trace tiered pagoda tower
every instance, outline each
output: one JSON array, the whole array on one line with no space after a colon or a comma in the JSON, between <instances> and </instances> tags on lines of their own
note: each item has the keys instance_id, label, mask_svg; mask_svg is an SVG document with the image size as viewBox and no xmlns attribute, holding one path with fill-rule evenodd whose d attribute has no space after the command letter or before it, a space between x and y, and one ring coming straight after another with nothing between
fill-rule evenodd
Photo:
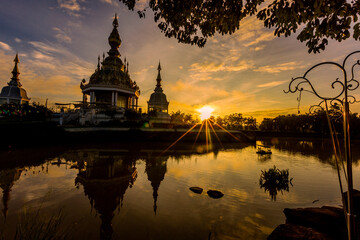
<instances>
[{"instance_id":1,"label":"tiered pagoda tower","mask_svg":"<svg viewBox=\"0 0 360 240\"><path fill-rule=\"evenodd\" d=\"M168 113L168 109L169 103L167 100L166 96L163 92L162 86L161 85L161 81L162 81L160 72L161 70L161 66L159 61L158 70L158 74L156 80L157 82L155 90L154 88L154 93L152 93L148 102L148 112L163 112Z\"/></svg>"},{"instance_id":2,"label":"tiered pagoda tower","mask_svg":"<svg viewBox=\"0 0 360 240\"><path fill-rule=\"evenodd\" d=\"M118 50L121 44L121 40L117 29L119 24L115 13L115 17L113 21L113 29L108 39L109 45L111 47L106 58L104 53L103 60L100 64L100 55L98 58L98 64L97 68L90 78L87 84L84 78L80 86L82 90L84 104L87 100L88 95L90 98L90 104L94 104L98 107L104 105L109 105L123 108L136 110L138 106L138 99L140 94L140 90L135 81L132 81L129 74L129 63L121 60L119 50Z\"/></svg>"},{"instance_id":3,"label":"tiered pagoda tower","mask_svg":"<svg viewBox=\"0 0 360 240\"><path fill-rule=\"evenodd\" d=\"M29 102L30 98L28 98L27 94L25 89L21 88L22 85L19 78L20 72L18 66L19 61L18 54L16 54L16 56L14 60L15 64L13 69L12 72L13 77L12 75L11 81L7 83L9 85L4 87L3 87L1 92L0 95L0 104L6 104L4 103L11 104L9 103L21 104L25 104Z\"/></svg>"}]
</instances>

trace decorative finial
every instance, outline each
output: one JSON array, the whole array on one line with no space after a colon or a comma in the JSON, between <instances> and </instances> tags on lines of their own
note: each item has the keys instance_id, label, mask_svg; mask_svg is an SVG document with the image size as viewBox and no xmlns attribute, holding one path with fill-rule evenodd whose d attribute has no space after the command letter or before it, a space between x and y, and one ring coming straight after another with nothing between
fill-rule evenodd
<instances>
[{"instance_id":1,"label":"decorative finial","mask_svg":"<svg viewBox=\"0 0 360 240\"><path fill-rule=\"evenodd\" d=\"M97 69L100 70L100 55L98 55L98 62Z\"/></svg>"},{"instance_id":2,"label":"decorative finial","mask_svg":"<svg viewBox=\"0 0 360 240\"><path fill-rule=\"evenodd\" d=\"M113 21L113 25L114 27L108 39L109 43L109 44L111 47L111 48L109 52L108 51L109 57L113 57L118 58L121 56L118 50L118 49L121 45L121 41L117 28L119 24L118 23L117 16L116 13Z\"/></svg>"},{"instance_id":3,"label":"decorative finial","mask_svg":"<svg viewBox=\"0 0 360 240\"><path fill-rule=\"evenodd\" d=\"M161 79L162 81L160 72L161 70L160 60L159 59L159 64L157 69L158 71L157 80L156 78L157 83L156 88L155 90L157 91L161 91L161 92L163 91L161 87Z\"/></svg>"},{"instance_id":4,"label":"decorative finial","mask_svg":"<svg viewBox=\"0 0 360 240\"><path fill-rule=\"evenodd\" d=\"M114 16L113 24L114 28L117 28L119 24L118 25L117 15L115 12L115 18Z\"/></svg>"},{"instance_id":5,"label":"decorative finial","mask_svg":"<svg viewBox=\"0 0 360 240\"><path fill-rule=\"evenodd\" d=\"M105 52L103 52L103 63L105 59Z\"/></svg>"},{"instance_id":6,"label":"decorative finial","mask_svg":"<svg viewBox=\"0 0 360 240\"><path fill-rule=\"evenodd\" d=\"M127 68L126 66L127 72L128 74L129 72L129 62L127 62Z\"/></svg>"},{"instance_id":7,"label":"decorative finial","mask_svg":"<svg viewBox=\"0 0 360 240\"><path fill-rule=\"evenodd\" d=\"M20 62L18 57L18 53L17 52L14 60L15 64L13 69L12 71L12 75L13 75L10 82L7 84L11 85L18 86L20 87L21 85L19 81L19 77L20 73L18 66L19 61Z\"/></svg>"}]
</instances>

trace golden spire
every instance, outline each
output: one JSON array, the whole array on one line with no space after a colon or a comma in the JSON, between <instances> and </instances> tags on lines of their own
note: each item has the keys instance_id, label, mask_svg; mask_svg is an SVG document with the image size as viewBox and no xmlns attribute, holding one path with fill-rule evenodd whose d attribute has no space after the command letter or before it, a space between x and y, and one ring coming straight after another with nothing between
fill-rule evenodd
<instances>
[{"instance_id":1,"label":"golden spire","mask_svg":"<svg viewBox=\"0 0 360 240\"><path fill-rule=\"evenodd\" d=\"M115 12L115 18L114 16L113 24L114 28L117 28L119 26L117 18L117 14Z\"/></svg>"},{"instance_id":2,"label":"golden spire","mask_svg":"<svg viewBox=\"0 0 360 240\"><path fill-rule=\"evenodd\" d=\"M14 60L15 64L13 69L12 71L12 75L13 75L10 82L8 84L10 85L17 86L21 87L21 85L19 81L19 77L20 73L18 66L19 61L20 62L18 57L18 53L17 52Z\"/></svg>"},{"instance_id":3,"label":"golden spire","mask_svg":"<svg viewBox=\"0 0 360 240\"><path fill-rule=\"evenodd\" d=\"M108 39L109 44L111 47L110 51L108 52L109 56L116 57L120 57L120 53L119 53L118 49L121 45L121 41L117 28L119 24L118 23L117 17L116 13L114 19L113 23L113 27L114 27Z\"/></svg>"},{"instance_id":4,"label":"golden spire","mask_svg":"<svg viewBox=\"0 0 360 240\"><path fill-rule=\"evenodd\" d=\"M159 59L158 69L157 67L158 72L157 79L156 78L157 83L156 87L157 89L161 89L162 92L161 85L161 79L162 81L160 72L161 70L160 60Z\"/></svg>"}]
</instances>

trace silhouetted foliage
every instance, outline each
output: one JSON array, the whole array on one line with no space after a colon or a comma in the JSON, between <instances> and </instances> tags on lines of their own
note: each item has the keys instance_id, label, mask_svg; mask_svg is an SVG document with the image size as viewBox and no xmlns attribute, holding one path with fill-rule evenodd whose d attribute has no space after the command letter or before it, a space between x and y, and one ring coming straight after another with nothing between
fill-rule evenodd
<instances>
[{"instance_id":1,"label":"silhouetted foliage","mask_svg":"<svg viewBox=\"0 0 360 240\"><path fill-rule=\"evenodd\" d=\"M277 192L279 191L282 193L283 190L288 192L289 190L289 184L292 185L292 177L289 181L289 171L288 169L284 170L280 170L275 165L274 167L269 169L270 170L261 170L261 176L260 174L259 184L261 189L264 188L266 193L266 191L268 191L270 196L271 196L271 200L277 201L276 200Z\"/></svg>"},{"instance_id":2,"label":"silhouetted foliage","mask_svg":"<svg viewBox=\"0 0 360 240\"><path fill-rule=\"evenodd\" d=\"M294 114L290 115L281 115L274 118L265 118L259 126L260 130L265 131L292 132L298 132L305 133L303 132L314 133L329 134L329 128L327 120L326 111L320 109L312 113L302 114L298 115ZM329 115L334 125L335 129L338 133L343 133L343 121L340 109L336 106L332 106L329 110ZM359 136L360 132L360 119L357 113L350 113L350 127L351 135L355 136Z\"/></svg>"},{"instance_id":3,"label":"silhouetted foliage","mask_svg":"<svg viewBox=\"0 0 360 240\"><path fill-rule=\"evenodd\" d=\"M199 122L199 120L193 117L192 114L186 114L180 111L176 111L178 112L171 112L170 116L171 118L171 123L175 126L179 126L190 127Z\"/></svg>"},{"instance_id":4,"label":"silhouetted foliage","mask_svg":"<svg viewBox=\"0 0 360 240\"><path fill-rule=\"evenodd\" d=\"M257 128L256 119L252 117L245 117L240 113L232 113L234 114L227 115L222 118L217 116L216 120L216 124L217 123L227 129L236 130L256 130Z\"/></svg>"},{"instance_id":5,"label":"silhouetted foliage","mask_svg":"<svg viewBox=\"0 0 360 240\"><path fill-rule=\"evenodd\" d=\"M13 104L4 104L0 106L0 116L1 116L6 120L15 120L28 121L45 121L47 117L50 117L53 112L53 111L45 106L38 103L33 102L32 104L25 104L21 105Z\"/></svg>"},{"instance_id":6,"label":"silhouetted foliage","mask_svg":"<svg viewBox=\"0 0 360 240\"><path fill-rule=\"evenodd\" d=\"M296 39L305 42L309 52L317 53L325 49L329 39L340 41L350 38L350 30L353 29L353 38L358 41L360 37L360 24L358 20L358 15L360 12L360 0L347 1L345 0L312 0L306 1L276 0L268 1L269 5L264 6L264 0L249 0L245 1L221 0L149 0L144 9L138 12L140 18L145 17L145 13L147 9L151 9L154 14L154 20L166 37L175 38L182 43L195 44L202 48L205 44L207 39L213 36L217 33L222 34L231 34L240 28L240 23L245 17L255 15L260 20L264 22L264 26L268 28L275 28L274 35L287 37L296 32L300 27L300 32ZM130 10L138 9L141 3L138 4L136 0L118 0L124 3Z\"/></svg>"}]
</instances>

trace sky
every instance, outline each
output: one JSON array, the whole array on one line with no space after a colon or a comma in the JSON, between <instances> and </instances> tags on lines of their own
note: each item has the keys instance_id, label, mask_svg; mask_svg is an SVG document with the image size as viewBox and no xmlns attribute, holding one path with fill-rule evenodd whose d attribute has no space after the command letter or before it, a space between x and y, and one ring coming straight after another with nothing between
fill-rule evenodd
<instances>
[{"instance_id":1,"label":"sky","mask_svg":"<svg viewBox=\"0 0 360 240\"><path fill-rule=\"evenodd\" d=\"M107 39L112 29L112 19L117 12L119 19L119 33L123 43L119 50L123 60L125 56L129 62L130 77L137 82L141 91L139 106L147 110L147 102L156 85L157 65L161 61L162 87L170 102L169 112L180 110L187 113L195 114L197 109L205 105L213 107L215 116L222 116L234 113L239 113L259 119L285 114L298 113L298 94L284 94L292 78L302 76L309 68L318 63L326 61L342 62L349 53L360 49L360 43L351 39L341 42L331 41L325 50L319 54L309 54L306 45L295 39L298 34L288 37L275 37L272 29L263 28L263 23L252 16L241 22L240 29L231 35L217 35L209 40L204 48L178 43L176 39L169 39L160 31L153 19L151 12L147 11L145 19L140 19L136 12L129 11L123 4L115 0L39 0L35 1L21 0L1 0L0 17L0 87L5 86L10 79L15 53L19 53L20 80L32 101L44 103L46 98L51 103L67 103L82 100L80 82L84 77L87 81L97 67L97 57L110 49ZM309 76L318 92L325 95L331 93L331 83L338 77L342 79L341 72L333 67L325 66L318 69ZM309 105L316 104L320 101L310 94L301 94L300 113L308 112ZM356 103L351 106L352 112L360 112L360 105ZM139 0L140 8L146 4L146 0ZM359 89L351 93L359 99ZM355 68L355 77L360 74L360 68Z\"/></svg>"}]
</instances>

